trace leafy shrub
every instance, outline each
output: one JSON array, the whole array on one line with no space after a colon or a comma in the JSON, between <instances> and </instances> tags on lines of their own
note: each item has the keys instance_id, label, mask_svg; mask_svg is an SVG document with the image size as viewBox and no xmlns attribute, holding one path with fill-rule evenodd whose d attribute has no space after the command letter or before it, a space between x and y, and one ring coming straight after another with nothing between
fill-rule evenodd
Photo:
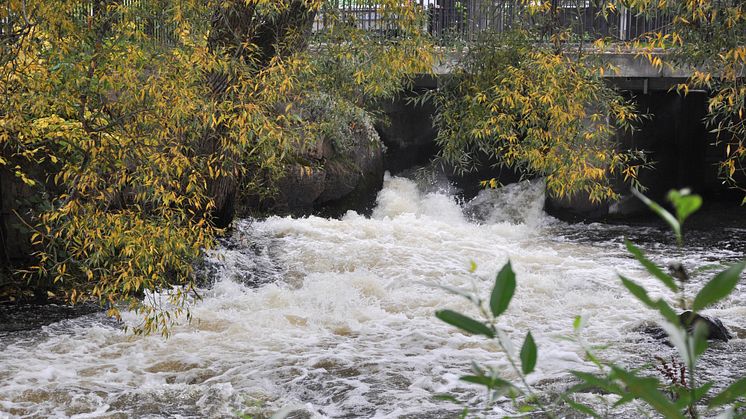
<instances>
[{"instance_id":1,"label":"leafy shrub","mask_svg":"<svg viewBox=\"0 0 746 419\"><path fill-rule=\"evenodd\" d=\"M139 332L167 331L174 317L185 312L194 294L194 263L229 222L238 188L261 192L283 172L283 161L312 130L294 117L287 106L320 91L352 101L394 96L413 73L431 71L433 53L421 25L421 8L409 2L378 0L373 3L384 9L383 16L406 37L389 41L358 30L355 40L338 35L344 28L328 23L322 31L327 48L310 52L307 47L312 21L322 7L332 11L334 2L295 0L143 0L138 2L59 0L8 0L0 10L0 168L34 189L41 202L22 218L34 235L35 261L19 271L17 283L34 282L53 289L71 303L92 299L109 308L109 314L116 317L126 308L140 312L143 321L134 329ZM344 133L334 133L339 147L344 147Z\"/></svg>"},{"instance_id":2,"label":"leafy shrub","mask_svg":"<svg viewBox=\"0 0 746 419\"><path fill-rule=\"evenodd\" d=\"M529 330L527 332L518 355L511 352L512 344L504 331L498 327L497 320L507 310L516 288L515 274L509 261L497 275L494 286L488 300L458 289L447 289L471 301L483 316L481 320L448 310L438 310L436 315L439 319L468 333L479 335L494 340L505 353L509 363L520 379L517 383L501 378L496 370L474 364L472 374L460 377L463 381L483 386L489 394L487 407L500 396L509 396L520 411L537 411L550 416L559 403L564 403L580 413L596 417L603 416L591 407L577 402L572 397L573 393L593 389L620 396L613 408L637 400L667 418L700 417L697 406L708 398L706 414L712 414L724 408L729 417L746 405L746 378L740 378L717 394L711 394L712 382L700 383L696 381L697 362L708 346L706 324L693 320L683 320L663 298L652 299L644 287L621 275L620 280L629 293L646 306L662 316L661 325L678 351L680 360L673 359L670 364L661 360L660 370L669 381L667 385L660 382L657 378L646 376L617 364L603 361L578 339L587 358L600 369L598 374L576 371L570 372L579 382L549 405L545 404L526 381L526 376L534 371L539 351ZM746 265L744 260L713 276L694 297L691 309L695 314L722 300L733 292ZM685 191L671 191L669 198L675 209L675 216L637 192L638 196L668 223L676 235L678 243L682 243L681 224L701 206L702 198ZM627 250L643 267L683 301L684 282L677 280L647 258L642 251L630 242L626 241ZM573 323L574 334L579 337L583 327L583 320L578 316ZM443 399L458 402L454 397L444 394Z\"/></svg>"},{"instance_id":3,"label":"leafy shrub","mask_svg":"<svg viewBox=\"0 0 746 419\"><path fill-rule=\"evenodd\" d=\"M303 119L314 123L314 134L312 138L318 141L325 140L330 141L336 152L343 155L353 147L355 138L363 138L374 139L378 137L373 127L371 115L363 109L341 98L336 98L324 93L309 96L302 104L303 112ZM360 130L366 130L365 135L356 135Z\"/></svg>"},{"instance_id":4,"label":"leafy shrub","mask_svg":"<svg viewBox=\"0 0 746 419\"><path fill-rule=\"evenodd\" d=\"M642 153L617 150L616 132L630 130L640 119L633 106L603 81L601 67L586 59L576 59L566 54L535 43L531 31L515 30L499 34L486 34L468 52L461 67L454 71L453 77L434 96L438 112L435 118L438 134L436 141L441 148L439 158L463 171L470 171L486 163L496 162L525 174L545 176L548 193L560 197L584 193L594 202L617 198L618 194L612 189L611 181L616 175L637 185L637 172L645 162Z\"/></svg>"}]
</instances>

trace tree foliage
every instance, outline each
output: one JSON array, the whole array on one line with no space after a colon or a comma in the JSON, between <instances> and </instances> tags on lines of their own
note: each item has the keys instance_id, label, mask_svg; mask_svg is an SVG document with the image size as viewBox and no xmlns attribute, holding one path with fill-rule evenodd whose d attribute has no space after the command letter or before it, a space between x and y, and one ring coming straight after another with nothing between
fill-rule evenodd
<instances>
[{"instance_id":1,"label":"tree foliage","mask_svg":"<svg viewBox=\"0 0 746 419\"><path fill-rule=\"evenodd\" d=\"M468 43L468 53L461 70L438 100L442 115L438 120L444 160L466 170L486 160L514 167L524 172L549 177L548 192L558 196L584 191L593 200L613 198L617 195L606 179L620 173L635 185L638 170L644 162L638 153L622 153L615 149L614 133L634 125L640 117L617 93L602 84L601 77L612 69L591 58L594 52L615 47L647 58L655 67L674 66L691 70L693 75L677 89L685 94L693 88L710 92L706 122L723 146L720 174L727 183L743 190L743 179L746 174L746 123L744 117L746 97L746 5L740 1L605 0L585 3L551 0L535 2L477 2L485 10L494 10L499 20L508 10L515 14L503 24L488 25L476 40ZM601 34L587 33L587 20L606 21L610 28L621 14L640 22L656 22L656 29L627 42L613 36L599 40L592 46L585 41Z\"/></svg>"},{"instance_id":2,"label":"tree foliage","mask_svg":"<svg viewBox=\"0 0 746 419\"><path fill-rule=\"evenodd\" d=\"M431 73L436 57L433 50L432 39L423 29L427 27L427 16L422 8L414 2L389 0L380 1L378 23L371 27L356 25L353 19L336 8L336 1L325 4L320 12L323 16L323 26L315 35L316 43L326 47L309 53L324 52L315 56L316 70L309 82L309 88L335 92L349 101L361 106L384 99L392 99L401 89L403 80L407 85L412 82L414 75Z\"/></svg>"},{"instance_id":3,"label":"tree foliage","mask_svg":"<svg viewBox=\"0 0 746 419\"><path fill-rule=\"evenodd\" d=\"M136 332L166 331L174 315L182 313L194 290L194 262L229 220L236 189L263 190L282 173L282 163L290 151L320 132L291 109L318 90L351 101L359 92L371 98L393 95L411 72L423 71L432 61L432 50L420 30L418 8L408 2L381 0L374 5L402 17L390 25L408 37L400 42L361 34L343 46L335 25L324 26L328 46L309 51L308 42L315 17L325 4L322 0L141 1L11 0L0 11L0 101L0 164L41 196L43 201L24 220L33 230L35 266L22 270L23 281L52 285L71 302L93 299L109 306L109 314L118 317L122 305L144 314ZM394 69L383 73L382 63L388 63Z\"/></svg>"},{"instance_id":4,"label":"tree foliage","mask_svg":"<svg viewBox=\"0 0 746 419\"><path fill-rule=\"evenodd\" d=\"M619 174L635 182L641 161L637 153L618 151L614 135L620 130L630 130L640 118L633 106L622 98L619 93L604 84L600 65L583 57L570 55L557 41L554 45L536 43L538 33L529 27L496 34L485 34L471 46L462 66L455 73L452 82L435 98L440 111L435 121L440 131L437 140L442 148L441 158L466 172L490 161L517 169L525 174L534 174L546 177L548 191L555 196L561 197L584 193L594 202L614 198L618 195L611 187L612 176Z\"/></svg>"},{"instance_id":5,"label":"tree foliage","mask_svg":"<svg viewBox=\"0 0 746 419\"><path fill-rule=\"evenodd\" d=\"M704 89L710 92L706 121L716 135L717 142L725 144L725 152L720 164L720 174L730 185L746 192L746 185L739 184L738 176L746 176L746 3L736 0L714 1L686 0L682 1L650 0L633 0L627 5L632 12L644 16L656 13L667 17L671 24L660 30L645 35L631 43L634 48L642 50L644 55L656 66L673 65L686 66L693 71L688 81L678 86L678 90L684 93L694 89Z\"/></svg>"}]
</instances>

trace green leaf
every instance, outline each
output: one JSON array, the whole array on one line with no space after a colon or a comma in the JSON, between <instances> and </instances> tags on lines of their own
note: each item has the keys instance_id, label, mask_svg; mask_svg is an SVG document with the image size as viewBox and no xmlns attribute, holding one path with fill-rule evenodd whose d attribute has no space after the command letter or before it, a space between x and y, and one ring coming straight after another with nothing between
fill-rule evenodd
<instances>
[{"instance_id":1,"label":"green leaf","mask_svg":"<svg viewBox=\"0 0 746 419\"><path fill-rule=\"evenodd\" d=\"M499 389L512 388L513 384L505 380L495 376L481 375L466 375L460 377L460 380L466 382L474 384L483 385L491 390L495 389Z\"/></svg>"},{"instance_id":2,"label":"green leaf","mask_svg":"<svg viewBox=\"0 0 746 419\"><path fill-rule=\"evenodd\" d=\"M521 413L527 413L535 411L537 409L533 406L529 405L523 405L518 408L518 412Z\"/></svg>"},{"instance_id":3,"label":"green leaf","mask_svg":"<svg viewBox=\"0 0 746 419\"><path fill-rule=\"evenodd\" d=\"M675 386L674 390L678 396L676 401L676 405L682 409L692 404L696 403L706 396L709 391L713 385L713 383L709 382L697 388L692 392L691 389L679 386Z\"/></svg>"},{"instance_id":4,"label":"green leaf","mask_svg":"<svg viewBox=\"0 0 746 419\"><path fill-rule=\"evenodd\" d=\"M701 207L702 203L702 198L698 195L692 195L689 190L684 189L679 191L671 190L668 194L667 198L673 205L676 211L678 222L682 225L687 218Z\"/></svg>"},{"instance_id":5,"label":"green leaf","mask_svg":"<svg viewBox=\"0 0 746 419\"><path fill-rule=\"evenodd\" d=\"M695 298L692 307L693 311L699 311L719 301L727 296L733 291L739 280L741 272L746 268L746 261L742 261L719 273L702 288Z\"/></svg>"},{"instance_id":6,"label":"green leaf","mask_svg":"<svg viewBox=\"0 0 746 419\"><path fill-rule=\"evenodd\" d=\"M660 280L671 290L678 293L678 287L674 279L669 275L664 272L661 268L645 257L643 252L628 240L625 240L625 244L627 249L645 268L648 272Z\"/></svg>"},{"instance_id":7,"label":"green leaf","mask_svg":"<svg viewBox=\"0 0 746 419\"><path fill-rule=\"evenodd\" d=\"M534 340L530 331L529 331L525 339L520 352L520 356L522 369L523 374L529 374L534 371L537 360L537 348Z\"/></svg>"},{"instance_id":8,"label":"green leaf","mask_svg":"<svg viewBox=\"0 0 746 419\"><path fill-rule=\"evenodd\" d=\"M508 261L497 275L490 299L490 308L493 316L497 317L506 311L515 291L516 285L515 273L513 271L510 261Z\"/></svg>"},{"instance_id":9,"label":"green leaf","mask_svg":"<svg viewBox=\"0 0 746 419\"><path fill-rule=\"evenodd\" d=\"M691 355L689 343L690 336L682 326L679 320L675 321L677 322L665 321L658 323L665 331L671 344L676 348L685 364L690 367L695 362Z\"/></svg>"},{"instance_id":10,"label":"green leaf","mask_svg":"<svg viewBox=\"0 0 746 419\"><path fill-rule=\"evenodd\" d=\"M628 392L627 394L625 394L618 400L613 404L613 408L616 408L632 401L638 398Z\"/></svg>"},{"instance_id":11,"label":"green leaf","mask_svg":"<svg viewBox=\"0 0 746 419\"><path fill-rule=\"evenodd\" d=\"M470 266L469 271L470 273L474 273L476 271L477 267L477 265L475 261L471 260L470 262Z\"/></svg>"},{"instance_id":12,"label":"green leaf","mask_svg":"<svg viewBox=\"0 0 746 419\"><path fill-rule=\"evenodd\" d=\"M570 397L565 396L563 399L566 404L576 411L595 418L601 418L602 416L597 412L590 407L584 404L577 402L573 401Z\"/></svg>"},{"instance_id":13,"label":"green leaf","mask_svg":"<svg viewBox=\"0 0 746 419\"><path fill-rule=\"evenodd\" d=\"M493 377L482 375L467 375L460 377L462 381L485 386L490 389L499 388L510 387L513 385L507 381L497 377Z\"/></svg>"},{"instance_id":14,"label":"green leaf","mask_svg":"<svg viewBox=\"0 0 746 419\"><path fill-rule=\"evenodd\" d=\"M436 312L436 317L443 321L464 331L474 334L484 335L490 338L494 338L495 335L493 330L483 323L461 314L450 310L440 310Z\"/></svg>"},{"instance_id":15,"label":"green leaf","mask_svg":"<svg viewBox=\"0 0 746 419\"><path fill-rule=\"evenodd\" d=\"M677 219L673 215L658 204L647 197L635 188L631 188L631 192L661 218L668 223L674 232L676 236L679 243L681 243L682 238L681 231L681 226Z\"/></svg>"},{"instance_id":16,"label":"green leaf","mask_svg":"<svg viewBox=\"0 0 746 419\"><path fill-rule=\"evenodd\" d=\"M721 406L735 401L739 398L743 398L746 397L746 378L742 378L729 386L710 401L709 406L712 407Z\"/></svg>"},{"instance_id":17,"label":"green leaf","mask_svg":"<svg viewBox=\"0 0 746 419\"><path fill-rule=\"evenodd\" d=\"M691 339L693 339L693 346L695 358L697 358L701 355L706 351L708 347L708 343L707 338L709 331L709 327L702 321L695 322L695 323Z\"/></svg>"},{"instance_id":18,"label":"green leaf","mask_svg":"<svg viewBox=\"0 0 746 419\"><path fill-rule=\"evenodd\" d=\"M623 284L627 289L632 294L640 301L646 305L651 308L656 309L656 303L648 296L647 292L644 288L633 281L627 278L620 274L619 276Z\"/></svg>"},{"instance_id":19,"label":"green leaf","mask_svg":"<svg viewBox=\"0 0 746 419\"><path fill-rule=\"evenodd\" d=\"M664 300L660 299L655 303L655 307L660 314L666 319L673 324L681 328L680 322L679 318L674 309L669 306Z\"/></svg>"},{"instance_id":20,"label":"green leaf","mask_svg":"<svg viewBox=\"0 0 746 419\"><path fill-rule=\"evenodd\" d=\"M657 379L649 377L639 377L634 374L616 366L612 366L613 375L625 384L626 390L637 398L643 400L666 418L673 418L684 419L684 416L676 405L669 400L668 397L658 390L659 382Z\"/></svg>"},{"instance_id":21,"label":"green leaf","mask_svg":"<svg viewBox=\"0 0 746 419\"><path fill-rule=\"evenodd\" d=\"M666 319L673 324L679 324L678 317L673 309L664 301L659 299L655 301L651 299L644 288L633 281L619 274L619 276L624 286L639 300L647 306L658 311Z\"/></svg>"},{"instance_id":22,"label":"green leaf","mask_svg":"<svg viewBox=\"0 0 746 419\"><path fill-rule=\"evenodd\" d=\"M575 332L579 332L582 328L583 324L583 320L582 316L578 316L580 315L576 316L573 322L573 329Z\"/></svg>"}]
</instances>

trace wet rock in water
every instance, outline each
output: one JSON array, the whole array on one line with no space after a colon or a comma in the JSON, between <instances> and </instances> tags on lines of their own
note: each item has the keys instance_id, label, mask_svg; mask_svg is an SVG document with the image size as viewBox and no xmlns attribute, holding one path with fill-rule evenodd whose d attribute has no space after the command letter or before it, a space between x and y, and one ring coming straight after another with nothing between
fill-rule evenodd
<instances>
[{"instance_id":1,"label":"wet rock in water","mask_svg":"<svg viewBox=\"0 0 746 419\"><path fill-rule=\"evenodd\" d=\"M670 344L667 340L668 336L664 329L652 322L645 322L640 325L633 330L635 331L648 336L655 340L662 341L670 346Z\"/></svg>"},{"instance_id":2,"label":"wet rock in water","mask_svg":"<svg viewBox=\"0 0 746 419\"><path fill-rule=\"evenodd\" d=\"M679 319L682 325L691 333L696 322L704 322L708 330L707 337L708 340L716 340L727 341L733 338L732 334L728 330L719 319L696 314L688 310L683 312L679 315ZM661 340L670 345L667 333L660 327L656 324L646 322L636 330L651 337L656 340Z\"/></svg>"},{"instance_id":3,"label":"wet rock in water","mask_svg":"<svg viewBox=\"0 0 746 419\"><path fill-rule=\"evenodd\" d=\"M84 303L73 306L56 304L44 304L40 305L30 304L4 304L0 305L0 334L8 332L14 332L37 329L66 319L70 319L104 311L99 305L91 303Z\"/></svg>"},{"instance_id":4,"label":"wet rock in water","mask_svg":"<svg viewBox=\"0 0 746 419\"><path fill-rule=\"evenodd\" d=\"M708 331L707 336L707 340L718 340L727 341L733 338L727 329L719 319L700 315L688 310L679 315L679 319L682 325L685 326L690 333L696 323L703 322L706 326Z\"/></svg>"}]
</instances>

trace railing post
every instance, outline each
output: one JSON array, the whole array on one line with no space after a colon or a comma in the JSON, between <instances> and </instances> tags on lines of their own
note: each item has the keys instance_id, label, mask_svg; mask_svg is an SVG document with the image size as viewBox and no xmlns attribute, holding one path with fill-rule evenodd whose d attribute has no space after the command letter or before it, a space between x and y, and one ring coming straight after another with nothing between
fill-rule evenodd
<instances>
[{"instance_id":1,"label":"railing post","mask_svg":"<svg viewBox=\"0 0 746 419\"><path fill-rule=\"evenodd\" d=\"M619 39L623 41L628 40L629 28L630 22L628 9L624 6L620 6L619 11Z\"/></svg>"}]
</instances>

